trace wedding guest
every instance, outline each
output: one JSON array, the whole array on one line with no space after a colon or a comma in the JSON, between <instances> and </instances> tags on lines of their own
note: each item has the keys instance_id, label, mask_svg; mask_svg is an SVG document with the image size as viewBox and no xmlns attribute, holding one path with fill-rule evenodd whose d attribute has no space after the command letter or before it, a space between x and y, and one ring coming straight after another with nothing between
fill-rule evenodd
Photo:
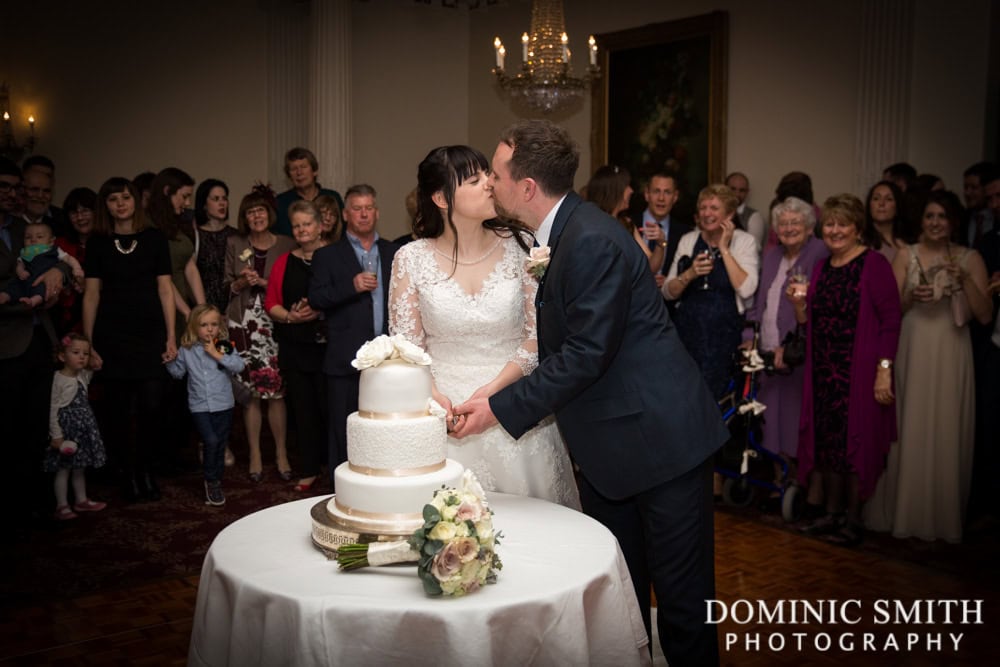
<instances>
[{"instance_id":1,"label":"wedding guest","mask_svg":"<svg viewBox=\"0 0 1000 667\"><path fill-rule=\"evenodd\" d=\"M901 248L893 265L904 312L895 369L899 422L898 441L879 489L866 511L866 521L871 528L891 531L896 538L915 536L925 540L961 541L972 472L975 423L974 373L968 323L971 317L984 324L992 320L992 303L988 293L986 268L978 252L950 242L953 233L961 224L962 212L957 195L944 191L933 191L928 194L916 243Z\"/></svg>"},{"instance_id":2,"label":"wedding guest","mask_svg":"<svg viewBox=\"0 0 1000 667\"><path fill-rule=\"evenodd\" d=\"M56 244L84 265L87 243L94 230L95 215L97 208L97 193L88 188L82 187L70 190L63 203L63 210L69 220L70 226L67 236L56 238ZM57 334L61 336L71 331L81 332L82 328L82 295L75 290L63 290L54 314Z\"/></svg>"},{"instance_id":3,"label":"wedding guest","mask_svg":"<svg viewBox=\"0 0 1000 667\"><path fill-rule=\"evenodd\" d=\"M321 215L321 227L323 240L327 244L333 243L340 238L342 231L341 221L342 215L342 211L337 199L330 195L323 194L316 198L315 204Z\"/></svg>"},{"instance_id":4,"label":"wedding guest","mask_svg":"<svg viewBox=\"0 0 1000 667\"><path fill-rule=\"evenodd\" d=\"M125 474L125 495L128 500L160 500L160 491L151 468L152 458L162 444L166 413L163 407L168 378L163 365L176 357L174 289L171 280L169 246L161 231L150 226L138 204L138 193L127 179L116 177L104 182L98 193L98 207L94 233L88 244L83 312L84 336L93 341L90 366L101 371L105 402L109 408L104 432L111 447L111 454L119 457Z\"/></svg>"},{"instance_id":5,"label":"wedding guest","mask_svg":"<svg viewBox=\"0 0 1000 667\"><path fill-rule=\"evenodd\" d=\"M215 306L220 312L224 312L229 301L229 295L225 283L224 264L228 239L237 233L236 229L228 224L229 214L229 189L225 183L216 179L208 179L199 184L195 197L195 216L197 224L196 239L196 265L203 284L206 302Z\"/></svg>"},{"instance_id":6,"label":"wedding guest","mask_svg":"<svg viewBox=\"0 0 1000 667\"><path fill-rule=\"evenodd\" d=\"M143 211L147 211L152 191L151 189L152 183L156 176L155 172L146 171L138 174L131 180L140 196L140 203Z\"/></svg>"},{"instance_id":7,"label":"wedding guest","mask_svg":"<svg viewBox=\"0 0 1000 667\"><path fill-rule=\"evenodd\" d=\"M800 483L807 484L814 469L822 476L827 513L807 526L806 531L845 545L857 544L862 538L861 503L871 497L896 433L892 371L900 330L900 302L889 262L871 246L878 241L877 231L866 223L865 205L851 194L842 194L827 198L822 210L822 237L831 255L814 268L806 296L792 286L785 292L795 308L797 322L807 325L807 356L805 365L798 454Z\"/></svg>"},{"instance_id":8,"label":"wedding guest","mask_svg":"<svg viewBox=\"0 0 1000 667\"><path fill-rule=\"evenodd\" d=\"M866 225L874 227L878 234L877 243L872 247L882 253L891 264L899 249L906 244L901 237L905 234L906 218L904 214L904 194L894 182L886 180L876 183L869 191L866 200Z\"/></svg>"},{"instance_id":9,"label":"wedding guest","mask_svg":"<svg viewBox=\"0 0 1000 667\"><path fill-rule=\"evenodd\" d=\"M107 503L89 499L86 488L85 468L101 468L106 463L106 453L96 419L86 396L93 373L89 368L91 346L87 338L75 332L63 336L58 345L58 358L64 367L53 375L49 425L50 446L47 450L44 464L45 472L54 473L54 488L56 499L55 519L68 520L77 518L77 513L102 511ZM75 502L72 509L67 499L71 475Z\"/></svg>"},{"instance_id":10,"label":"wedding guest","mask_svg":"<svg viewBox=\"0 0 1000 667\"><path fill-rule=\"evenodd\" d=\"M194 181L186 172L174 167L168 167L159 172L152 182L148 211L150 222L163 233L167 240L170 253L175 309L175 339L179 339L185 330L186 320L193 306L206 302L201 278L196 262L195 242L196 226L190 210ZM184 452L191 443L194 427L187 409L186 384L169 379L165 406L171 417L166 424L167 431L165 438L169 446L155 463L162 468L185 470ZM226 464L232 465L236 462L231 453Z\"/></svg>"},{"instance_id":11,"label":"wedding guest","mask_svg":"<svg viewBox=\"0 0 1000 667\"><path fill-rule=\"evenodd\" d=\"M757 287L759 259L754 238L746 232L736 229L733 219L738 201L734 193L723 184L706 186L698 195L698 229L687 233L680 240L673 265L662 288L662 294L669 301L678 301L674 317L679 335L688 351L698 364L713 395L718 399L725 394L733 372L732 356L742 340L742 316Z\"/></svg>"},{"instance_id":12,"label":"wedding guest","mask_svg":"<svg viewBox=\"0 0 1000 667\"><path fill-rule=\"evenodd\" d=\"M194 181L188 174L174 167L169 167L158 173L151 184L151 192L148 209L150 223L161 231L168 241L171 259L175 306L182 317L177 320L178 333L183 330L185 321L193 305L205 302L203 286L195 261L194 230L193 221L187 217L186 212L190 207Z\"/></svg>"},{"instance_id":13,"label":"wedding guest","mask_svg":"<svg viewBox=\"0 0 1000 667\"><path fill-rule=\"evenodd\" d=\"M273 267L266 294L265 308L275 324L275 339L278 344L278 359L297 438L300 457L299 472L300 478L294 489L300 492L308 492L317 479L326 442L326 391L323 362L327 347L323 324L319 319L319 310L313 308L308 297L310 279L313 275L314 253L325 245L321 235L320 213L310 201L296 201L289 208L293 236L298 247L278 258Z\"/></svg>"},{"instance_id":14,"label":"wedding guest","mask_svg":"<svg viewBox=\"0 0 1000 667\"><path fill-rule=\"evenodd\" d=\"M241 200L238 216L239 235L228 238L225 263L225 280L231 297L226 311L230 336L245 362L245 368L236 379L237 395L241 397L245 430L249 447L249 479L255 484L262 480L261 432L262 428L262 402L267 403L267 421L275 443L275 458L279 476L286 481L292 480L292 471L288 459L286 445L287 422L284 385L278 363L278 346L274 337L274 325L265 307L266 292L273 268L279 258L295 248L295 242L288 237L274 234L271 229L276 219L273 191L261 184Z\"/></svg>"},{"instance_id":15,"label":"wedding guest","mask_svg":"<svg viewBox=\"0 0 1000 667\"><path fill-rule=\"evenodd\" d=\"M336 190L325 188L318 182L319 164L313 152L306 148L296 147L286 152L284 170L293 187L278 195L276 203L277 220L273 232L292 237L289 208L292 203L302 200L313 202L321 195L333 196L342 210L344 201Z\"/></svg>"},{"instance_id":16,"label":"wedding guest","mask_svg":"<svg viewBox=\"0 0 1000 667\"><path fill-rule=\"evenodd\" d=\"M732 189L740 202L736 212L742 224L742 228L754 237L759 251L765 247L769 231L768 226L760 212L748 205L747 200L750 190L749 179L743 172L733 172L725 178L725 184Z\"/></svg>"},{"instance_id":17,"label":"wedding guest","mask_svg":"<svg viewBox=\"0 0 1000 667\"><path fill-rule=\"evenodd\" d=\"M630 200L633 192L630 173L624 168L612 165L605 165L598 168L585 187L585 199L594 203L605 212L620 222L633 237L647 257L651 269L654 273L662 267L664 259L664 250L666 246L663 229L657 224L644 225L641 232L627 215Z\"/></svg>"},{"instance_id":18,"label":"wedding guest","mask_svg":"<svg viewBox=\"0 0 1000 667\"><path fill-rule=\"evenodd\" d=\"M906 193L909 188L917 180L917 169L904 161L887 166L884 170L882 176L883 180L892 182L897 185L901 192Z\"/></svg>"},{"instance_id":19,"label":"wedding guest","mask_svg":"<svg viewBox=\"0 0 1000 667\"><path fill-rule=\"evenodd\" d=\"M224 468L224 454L230 435L234 402L230 376L244 369L244 362L234 349L227 349L226 333L221 314L212 304L200 304L192 310L176 357L166 365L171 376L178 380L187 376L188 406L204 446L203 458L206 505L221 506L225 504L225 496L222 487Z\"/></svg>"},{"instance_id":20,"label":"wedding guest","mask_svg":"<svg viewBox=\"0 0 1000 667\"><path fill-rule=\"evenodd\" d=\"M791 285L805 291L815 264L829 256L826 247L813 233L816 222L812 206L797 197L789 197L772 209L771 224L778 237L780 245L769 250L764 255L759 284L752 304L746 312L746 319L760 324L759 350L774 353L774 366L780 372L764 377L757 399L768 407L763 428L763 445L793 465L797 455L803 376L803 366L789 367L784 360L784 340L798 328L793 306L783 295ZM781 482L782 466L775 464L775 480ZM751 330L744 330L744 340L752 336Z\"/></svg>"},{"instance_id":21,"label":"wedding guest","mask_svg":"<svg viewBox=\"0 0 1000 667\"><path fill-rule=\"evenodd\" d=\"M649 243L653 245L660 245L664 250L663 264L654 270L657 288L661 288L672 265L680 238L691 229L691 225L682 222L672 215L672 211L680 196L679 188L676 177L668 173L657 172L649 177L643 191L646 206L641 215L641 227L644 231L654 226L659 228L661 233L652 235L658 239ZM674 302L667 302L668 312L673 315Z\"/></svg>"},{"instance_id":22,"label":"wedding guest","mask_svg":"<svg viewBox=\"0 0 1000 667\"><path fill-rule=\"evenodd\" d=\"M331 482L335 467L347 460L346 421L349 414L357 410L359 374L351 365L357 351L365 342L388 331L388 305L389 283L392 261L398 246L381 238L377 230L379 211L375 190L370 185L360 184L347 189L344 213L345 232L339 241L318 250L313 267L314 277L309 287L309 304L324 314L328 343L321 367L326 376L328 405L323 408L328 417L328 460Z\"/></svg>"}]
</instances>

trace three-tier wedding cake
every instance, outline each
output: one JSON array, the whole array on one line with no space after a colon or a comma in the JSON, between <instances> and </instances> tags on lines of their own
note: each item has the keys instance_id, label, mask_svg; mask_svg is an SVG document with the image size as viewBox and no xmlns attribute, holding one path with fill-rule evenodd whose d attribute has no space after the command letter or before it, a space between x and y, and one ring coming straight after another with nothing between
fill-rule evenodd
<instances>
[{"instance_id":1,"label":"three-tier wedding cake","mask_svg":"<svg viewBox=\"0 0 1000 667\"><path fill-rule=\"evenodd\" d=\"M347 423L348 461L338 466L334 473L336 495L315 505L311 511L313 541L324 550L336 551L340 544L381 540L386 541L409 535L423 524L422 510L438 488L459 486L464 469L461 464L447 458L447 433L444 410L433 401L429 356L420 348L401 337L380 336L361 347L353 364L360 372L358 411L349 415Z\"/></svg>"}]
</instances>

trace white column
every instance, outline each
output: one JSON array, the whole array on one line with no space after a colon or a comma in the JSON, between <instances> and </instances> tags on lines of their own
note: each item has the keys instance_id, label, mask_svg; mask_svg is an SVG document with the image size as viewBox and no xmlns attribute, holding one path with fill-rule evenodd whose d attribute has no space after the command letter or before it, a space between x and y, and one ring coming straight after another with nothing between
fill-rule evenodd
<instances>
[{"instance_id":1,"label":"white column","mask_svg":"<svg viewBox=\"0 0 1000 667\"><path fill-rule=\"evenodd\" d=\"M267 50L267 96L260 102L268 104L267 151L267 178L277 194L289 187L284 171L284 155L291 147L308 145L309 49L310 28L307 3L272 1L267 4L268 17Z\"/></svg>"},{"instance_id":2,"label":"white column","mask_svg":"<svg viewBox=\"0 0 1000 667\"><path fill-rule=\"evenodd\" d=\"M310 28L308 104L308 145L316 154L320 164L320 181L323 186L343 192L353 181L353 147L351 127L351 0L312 0L309 22Z\"/></svg>"},{"instance_id":3,"label":"white column","mask_svg":"<svg viewBox=\"0 0 1000 667\"><path fill-rule=\"evenodd\" d=\"M907 152L909 120L909 95L911 74L914 7L909 0L867 0L860 4L861 20L861 49L859 63L855 173L853 177L854 191L862 197L871 185L879 180L883 169L890 164L908 159Z\"/></svg>"}]
</instances>

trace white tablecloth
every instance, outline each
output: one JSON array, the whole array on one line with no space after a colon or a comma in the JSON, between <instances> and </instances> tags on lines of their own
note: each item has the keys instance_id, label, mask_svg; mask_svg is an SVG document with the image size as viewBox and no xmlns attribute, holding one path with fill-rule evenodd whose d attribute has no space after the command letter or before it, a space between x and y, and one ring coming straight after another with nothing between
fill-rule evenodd
<instances>
[{"instance_id":1,"label":"white tablecloth","mask_svg":"<svg viewBox=\"0 0 1000 667\"><path fill-rule=\"evenodd\" d=\"M394 566L343 573L310 543L310 510L317 497L264 509L227 526L216 538L206 556L201 575L189 654L189 665L490 665L649 665L647 641L627 568L614 537L599 522L573 510L535 499L492 493L489 498L496 528L504 533L498 551L504 563L498 582L462 598L432 598L425 595L414 566Z\"/></svg>"}]
</instances>

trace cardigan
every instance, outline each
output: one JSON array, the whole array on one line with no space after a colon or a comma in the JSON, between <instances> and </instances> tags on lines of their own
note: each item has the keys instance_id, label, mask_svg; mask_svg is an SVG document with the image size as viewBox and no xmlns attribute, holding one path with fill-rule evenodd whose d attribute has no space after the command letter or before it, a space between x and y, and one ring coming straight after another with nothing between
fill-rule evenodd
<instances>
[{"instance_id":1,"label":"cardigan","mask_svg":"<svg viewBox=\"0 0 1000 667\"><path fill-rule=\"evenodd\" d=\"M738 288L734 289L737 309L741 315L750 304L758 284L758 274L760 258L754 236L737 228L733 234L729 250L733 257L746 274L746 278ZM686 233L680 240L670 270L661 290L664 297L669 301L678 300L680 296L672 297L667 287L670 281L678 277L678 262L683 256L691 257L695 244L701 233L698 229Z\"/></svg>"},{"instance_id":2,"label":"cardigan","mask_svg":"<svg viewBox=\"0 0 1000 667\"><path fill-rule=\"evenodd\" d=\"M879 404L875 399L873 390L879 359L895 359L900 332L902 314L899 294L891 265L878 251L867 250L860 280L860 302L852 356L847 423L847 459L859 477L860 499L864 500L872 495L879 477L885 467L890 444L897 439L896 406ZM814 465L815 434L813 420L812 317L807 321L807 346L799 432L799 482L806 485ZM829 260L816 263L807 294L810 315L816 286Z\"/></svg>"}]
</instances>

